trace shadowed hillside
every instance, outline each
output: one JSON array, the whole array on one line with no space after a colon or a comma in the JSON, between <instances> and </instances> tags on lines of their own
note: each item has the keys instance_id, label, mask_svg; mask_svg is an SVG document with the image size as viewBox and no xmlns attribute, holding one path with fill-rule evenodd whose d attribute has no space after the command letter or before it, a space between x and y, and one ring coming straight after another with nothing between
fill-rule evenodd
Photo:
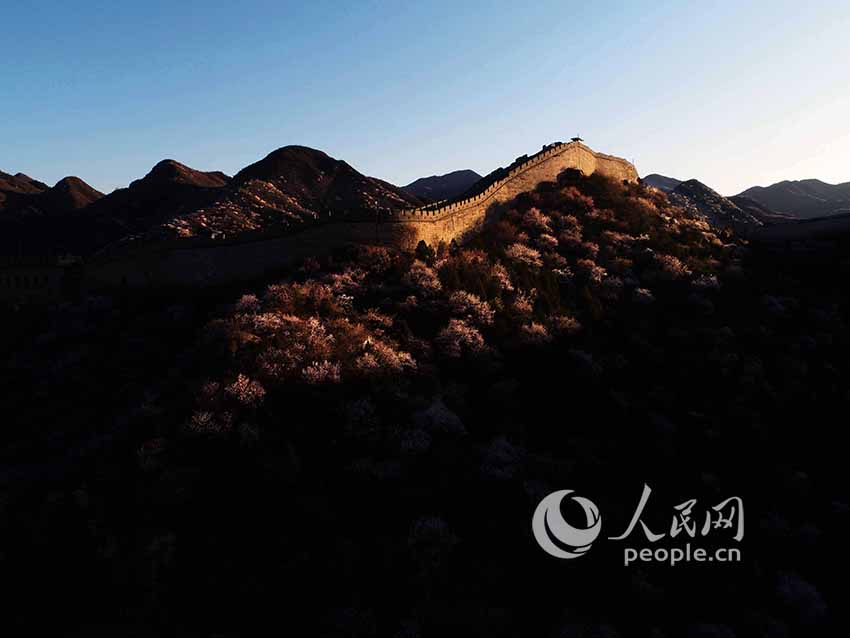
<instances>
[{"instance_id":1,"label":"shadowed hillside","mask_svg":"<svg viewBox=\"0 0 850 638\"><path fill-rule=\"evenodd\" d=\"M443 175L420 178L404 187L403 189L426 202L434 202L458 197L468 190L481 179L480 175L474 171L466 169L452 172Z\"/></svg>"},{"instance_id":2,"label":"shadowed hillside","mask_svg":"<svg viewBox=\"0 0 850 638\"><path fill-rule=\"evenodd\" d=\"M645 185L653 187L666 192L674 190L683 181L674 178L668 177L658 174L651 174L642 178L641 180Z\"/></svg>"},{"instance_id":3,"label":"shadowed hillside","mask_svg":"<svg viewBox=\"0 0 850 638\"><path fill-rule=\"evenodd\" d=\"M330 157L321 151L301 146L287 146L270 153L267 157L243 169L235 175L229 188L213 203L168 221L163 227L166 232L182 237L201 235L231 235L247 231L285 229L295 227L332 216L367 215L412 207L421 203L419 199L384 181L363 175L344 162Z\"/></svg>"},{"instance_id":4,"label":"shadowed hillside","mask_svg":"<svg viewBox=\"0 0 850 638\"><path fill-rule=\"evenodd\" d=\"M836 185L826 183L816 179L796 181L785 181L766 187L753 187L744 191L740 194L758 202L779 213L788 215L800 219L804 219L850 213L850 182Z\"/></svg>"},{"instance_id":5,"label":"shadowed hillside","mask_svg":"<svg viewBox=\"0 0 850 638\"><path fill-rule=\"evenodd\" d=\"M56 215L82 208L100 199L104 195L77 177L70 176L64 178L51 188L24 175L20 174L13 176L0 172L0 221L31 216Z\"/></svg>"},{"instance_id":6,"label":"shadowed hillside","mask_svg":"<svg viewBox=\"0 0 850 638\"><path fill-rule=\"evenodd\" d=\"M763 225L763 221L754 215L751 207L743 209L729 199L722 196L697 180L693 179L677 184L669 193L670 198L680 205L692 208L695 213L703 218L716 228L732 228L745 234Z\"/></svg>"},{"instance_id":7,"label":"shadowed hillside","mask_svg":"<svg viewBox=\"0 0 850 638\"><path fill-rule=\"evenodd\" d=\"M4 373L12 397L2 436L5 533L15 550L2 556L5 576L17 584L7 600L16 628L54 621L85 626L90 637L166 623L177 635L252 634L277 618L282 598L298 601L287 609L287 623L309 625L322 635L470 635L688 635L693 618L710 618L697 635L826 635L842 621L843 589L830 575L848 569L844 544L850 523L842 444L832 416L848 411L850 309L842 286L801 262L750 253L748 244L656 190L569 170L506 203L504 214L465 246L420 244L414 254L384 247L352 247L301 262L285 276L245 287L158 297L132 291L110 298L89 298L41 314L16 316L3 335ZM541 497L555 489L573 488L591 496L605 514L606 535L626 528L644 481L655 489L645 520L652 529L670 529L670 505L695 497L703 507L735 494L747 502L747 535L741 545L744 561L724 566L625 568L609 542L569 565L543 554L530 535L531 514ZM57 576L46 580L31 566L49 560ZM58 601L47 618L40 601Z\"/></svg>"}]
</instances>

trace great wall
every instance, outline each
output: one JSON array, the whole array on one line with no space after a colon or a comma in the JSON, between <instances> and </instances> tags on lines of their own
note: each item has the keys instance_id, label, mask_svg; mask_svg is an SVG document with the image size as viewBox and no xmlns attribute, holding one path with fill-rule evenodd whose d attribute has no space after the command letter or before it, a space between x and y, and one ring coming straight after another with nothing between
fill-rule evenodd
<instances>
[{"instance_id":1,"label":"great wall","mask_svg":"<svg viewBox=\"0 0 850 638\"><path fill-rule=\"evenodd\" d=\"M470 198L406 210L372 219L325 221L285 235L228 238L224 239L191 238L135 247L131 243L121 251L94 258L84 265L84 285L89 288L121 286L205 286L254 279L274 272L303 257L325 254L336 247L351 243L375 244L411 250L422 240L435 247L440 241L461 243L478 231L490 217L498 214L500 206L512 200L519 194L534 189L540 182L553 181L564 169L576 169L585 174L599 173L619 181L638 182L638 173L631 163L623 159L595 152L579 141L546 145L540 152L516 162L504 175Z\"/></svg>"}]
</instances>

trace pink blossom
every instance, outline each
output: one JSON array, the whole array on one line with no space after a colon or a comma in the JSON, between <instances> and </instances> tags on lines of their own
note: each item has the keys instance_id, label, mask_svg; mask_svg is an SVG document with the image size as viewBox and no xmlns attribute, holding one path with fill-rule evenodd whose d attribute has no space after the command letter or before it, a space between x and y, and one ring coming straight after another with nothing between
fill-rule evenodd
<instances>
[{"instance_id":1,"label":"pink blossom","mask_svg":"<svg viewBox=\"0 0 850 638\"><path fill-rule=\"evenodd\" d=\"M486 349L484 338L478 330L461 319L451 319L447 327L442 330L436 338L436 342L443 353L452 358L458 358L464 353L480 353Z\"/></svg>"},{"instance_id":2,"label":"pink blossom","mask_svg":"<svg viewBox=\"0 0 850 638\"><path fill-rule=\"evenodd\" d=\"M260 383L240 373L236 380L226 388L226 392L240 403L247 407L258 407L263 401L265 397L265 390Z\"/></svg>"}]
</instances>

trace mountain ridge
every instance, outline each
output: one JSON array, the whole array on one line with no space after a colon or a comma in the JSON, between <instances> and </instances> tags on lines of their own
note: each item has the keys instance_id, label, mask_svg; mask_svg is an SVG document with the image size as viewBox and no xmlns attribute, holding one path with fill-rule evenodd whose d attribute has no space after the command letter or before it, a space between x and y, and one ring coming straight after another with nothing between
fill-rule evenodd
<instances>
[{"instance_id":1,"label":"mountain ridge","mask_svg":"<svg viewBox=\"0 0 850 638\"><path fill-rule=\"evenodd\" d=\"M404 190L416 196L433 202L450 199L459 196L468 190L477 182L482 179L481 175L470 169L462 169L439 175L433 175L417 179L403 187Z\"/></svg>"},{"instance_id":2,"label":"mountain ridge","mask_svg":"<svg viewBox=\"0 0 850 638\"><path fill-rule=\"evenodd\" d=\"M784 180L768 186L754 186L743 191L738 195L747 197L762 204L779 213L788 214L800 219L822 217L850 212L850 182L831 184L818 179L811 178L802 180Z\"/></svg>"}]
</instances>

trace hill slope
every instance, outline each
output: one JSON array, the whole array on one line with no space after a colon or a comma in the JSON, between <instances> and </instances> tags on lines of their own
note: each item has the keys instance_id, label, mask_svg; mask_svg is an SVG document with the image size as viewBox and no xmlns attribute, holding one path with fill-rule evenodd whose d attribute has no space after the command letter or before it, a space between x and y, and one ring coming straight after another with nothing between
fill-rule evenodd
<instances>
[{"instance_id":1,"label":"hill slope","mask_svg":"<svg viewBox=\"0 0 850 638\"><path fill-rule=\"evenodd\" d=\"M50 214L58 214L63 212L82 209L104 197L104 194L98 191L76 176L70 176L62 179L52 188L41 194L38 199L38 205L46 212Z\"/></svg>"},{"instance_id":2,"label":"hill slope","mask_svg":"<svg viewBox=\"0 0 850 638\"><path fill-rule=\"evenodd\" d=\"M126 188L117 190L78 212L75 220L79 225L79 231L75 236L77 246L85 252L130 235L144 233L183 212L191 211L214 200L222 188L230 182L229 178L221 172L206 172L198 171L173 160L163 160L154 166L145 177L134 181Z\"/></svg>"},{"instance_id":3,"label":"hill slope","mask_svg":"<svg viewBox=\"0 0 850 638\"><path fill-rule=\"evenodd\" d=\"M234 176L231 183L214 201L168 220L160 230L170 236L229 235L249 231L283 230L336 215L371 215L420 205L421 200L399 188L381 180L363 175L343 161L335 159L321 151L301 146L286 146L271 153L263 159L246 167Z\"/></svg>"},{"instance_id":4,"label":"hill slope","mask_svg":"<svg viewBox=\"0 0 850 638\"><path fill-rule=\"evenodd\" d=\"M760 226L764 223L750 212L741 208L729 199L722 196L698 180L692 179L679 184L668 194L671 200L680 205L691 210L715 227L726 228L734 228L738 230L745 230Z\"/></svg>"},{"instance_id":5,"label":"hill slope","mask_svg":"<svg viewBox=\"0 0 850 638\"><path fill-rule=\"evenodd\" d=\"M482 176L472 170L466 169L452 172L442 175L436 175L417 179L404 187L405 191L415 196L431 202L454 198L469 190Z\"/></svg>"},{"instance_id":6,"label":"hill slope","mask_svg":"<svg viewBox=\"0 0 850 638\"><path fill-rule=\"evenodd\" d=\"M29 254L45 254L64 251L74 247L73 237L80 228L68 219L76 213L102 198L103 194L76 177L65 177L51 188L20 173L14 176L0 172L0 251L24 251Z\"/></svg>"},{"instance_id":7,"label":"hill slope","mask_svg":"<svg viewBox=\"0 0 850 638\"><path fill-rule=\"evenodd\" d=\"M850 182L834 185L815 179L796 181L783 181L767 187L755 186L739 194L756 201L779 213L790 215L796 218L805 219L846 213L850 212Z\"/></svg>"},{"instance_id":8,"label":"hill slope","mask_svg":"<svg viewBox=\"0 0 850 638\"><path fill-rule=\"evenodd\" d=\"M0 171L0 216L12 213L23 207L36 196L48 190L47 185L37 181L21 173L13 175Z\"/></svg>"},{"instance_id":9,"label":"hill slope","mask_svg":"<svg viewBox=\"0 0 850 638\"><path fill-rule=\"evenodd\" d=\"M641 180L643 184L653 187L666 192L674 190L678 185L682 183L682 180L665 176L659 174L653 173L642 178Z\"/></svg>"}]
</instances>

